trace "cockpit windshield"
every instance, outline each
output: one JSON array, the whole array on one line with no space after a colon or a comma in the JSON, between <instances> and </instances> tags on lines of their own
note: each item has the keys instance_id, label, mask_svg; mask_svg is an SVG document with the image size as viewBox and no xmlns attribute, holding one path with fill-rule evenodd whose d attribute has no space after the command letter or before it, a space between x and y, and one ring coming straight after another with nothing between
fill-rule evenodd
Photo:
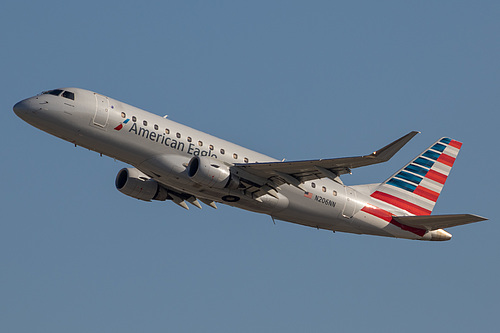
<instances>
[{"instance_id":1,"label":"cockpit windshield","mask_svg":"<svg viewBox=\"0 0 500 333\"><path fill-rule=\"evenodd\" d=\"M69 99L74 100L74 94L73 92L65 91L64 91L62 95L64 97Z\"/></svg>"},{"instance_id":2,"label":"cockpit windshield","mask_svg":"<svg viewBox=\"0 0 500 333\"><path fill-rule=\"evenodd\" d=\"M48 94L58 96L63 92L63 90L57 89L56 90L52 90L41 93L44 94Z\"/></svg>"},{"instance_id":3,"label":"cockpit windshield","mask_svg":"<svg viewBox=\"0 0 500 333\"><path fill-rule=\"evenodd\" d=\"M57 96L61 96L68 99L73 100L75 99L75 95L73 92L61 90L62 89L54 89L56 90L51 90L43 92L41 93L43 94L47 94ZM61 94L62 92L62 96Z\"/></svg>"}]
</instances>

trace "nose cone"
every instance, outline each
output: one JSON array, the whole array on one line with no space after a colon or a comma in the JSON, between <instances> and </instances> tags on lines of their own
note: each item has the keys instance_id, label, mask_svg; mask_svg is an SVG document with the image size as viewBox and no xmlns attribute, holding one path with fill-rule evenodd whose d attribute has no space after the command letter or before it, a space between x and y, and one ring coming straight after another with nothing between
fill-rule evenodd
<instances>
[{"instance_id":1,"label":"nose cone","mask_svg":"<svg viewBox=\"0 0 500 333\"><path fill-rule=\"evenodd\" d=\"M17 103L13 106L13 110L15 114L23 120L29 123L30 123L30 119L34 119L36 115L38 109L36 104L33 98L28 98Z\"/></svg>"},{"instance_id":2,"label":"nose cone","mask_svg":"<svg viewBox=\"0 0 500 333\"><path fill-rule=\"evenodd\" d=\"M17 103L13 106L13 110L16 114L18 116L22 119L24 115L30 112L31 112L31 108L30 104L27 99L26 99Z\"/></svg>"}]
</instances>

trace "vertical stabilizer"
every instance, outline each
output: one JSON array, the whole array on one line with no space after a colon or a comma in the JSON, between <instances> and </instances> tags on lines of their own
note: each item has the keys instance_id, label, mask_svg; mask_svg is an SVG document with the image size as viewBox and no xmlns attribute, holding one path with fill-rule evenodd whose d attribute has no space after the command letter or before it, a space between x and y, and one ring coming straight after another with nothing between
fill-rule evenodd
<instances>
[{"instance_id":1,"label":"vertical stabilizer","mask_svg":"<svg viewBox=\"0 0 500 333\"><path fill-rule=\"evenodd\" d=\"M411 215L430 215L441 192L461 147L463 143L447 138L442 138L436 142L430 147L391 177L377 187L375 191L370 196L393 206L394 206L394 212L406 211Z\"/></svg>"}]
</instances>

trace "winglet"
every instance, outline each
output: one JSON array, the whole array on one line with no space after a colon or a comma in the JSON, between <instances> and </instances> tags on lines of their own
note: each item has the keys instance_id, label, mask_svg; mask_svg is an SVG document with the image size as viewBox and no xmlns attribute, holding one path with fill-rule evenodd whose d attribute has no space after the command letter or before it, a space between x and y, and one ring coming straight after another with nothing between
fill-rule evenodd
<instances>
[{"instance_id":1,"label":"winglet","mask_svg":"<svg viewBox=\"0 0 500 333\"><path fill-rule=\"evenodd\" d=\"M370 156L374 156L373 157L384 162L389 160L393 156L405 145L416 135L421 133L417 131L413 131L398 139L384 147L372 153Z\"/></svg>"}]
</instances>

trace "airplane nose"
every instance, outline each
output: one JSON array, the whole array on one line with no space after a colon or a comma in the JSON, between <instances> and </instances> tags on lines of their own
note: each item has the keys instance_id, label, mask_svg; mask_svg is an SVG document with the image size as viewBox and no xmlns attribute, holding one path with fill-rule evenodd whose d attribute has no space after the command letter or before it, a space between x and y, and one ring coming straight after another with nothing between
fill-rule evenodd
<instances>
[{"instance_id":1,"label":"airplane nose","mask_svg":"<svg viewBox=\"0 0 500 333\"><path fill-rule=\"evenodd\" d=\"M19 117L24 120L28 117L32 116L33 115L35 111L35 107L31 98L28 98L17 103L13 106L13 110L15 114Z\"/></svg>"},{"instance_id":2,"label":"airplane nose","mask_svg":"<svg viewBox=\"0 0 500 333\"><path fill-rule=\"evenodd\" d=\"M13 110L16 114L16 115L20 116L28 112L29 109L26 100L24 100L17 103L13 106Z\"/></svg>"}]
</instances>

